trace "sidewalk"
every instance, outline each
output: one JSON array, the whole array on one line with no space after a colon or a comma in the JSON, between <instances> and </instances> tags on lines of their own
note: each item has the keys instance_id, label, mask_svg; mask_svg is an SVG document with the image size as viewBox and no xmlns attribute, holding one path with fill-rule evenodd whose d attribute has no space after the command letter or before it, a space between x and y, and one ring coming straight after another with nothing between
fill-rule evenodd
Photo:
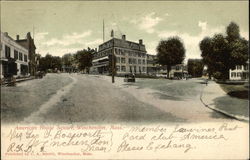
<instances>
[{"instance_id":1,"label":"sidewalk","mask_svg":"<svg viewBox=\"0 0 250 160\"><path fill-rule=\"evenodd\" d=\"M213 81L209 81L207 86L205 86L200 98L203 104L207 107L213 110L221 113L232 118L243 121L248 121L249 123L249 111L248 100L231 97L232 96L227 95L217 83Z\"/></svg>"},{"instance_id":2,"label":"sidewalk","mask_svg":"<svg viewBox=\"0 0 250 160\"><path fill-rule=\"evenodd\" d=\"M29 76L31 77L20 78L16 79L16 83L17 83L29 80L35 79L35 77L33 76ZM5 82L1 85L7 85L8 83L9 82Z\"/></svg>"}]
</instances>

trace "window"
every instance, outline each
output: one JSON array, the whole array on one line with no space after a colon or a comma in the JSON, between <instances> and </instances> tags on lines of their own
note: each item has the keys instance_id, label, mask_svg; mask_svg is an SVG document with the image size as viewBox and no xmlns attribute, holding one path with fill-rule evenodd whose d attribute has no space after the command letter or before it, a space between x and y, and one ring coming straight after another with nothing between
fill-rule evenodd
<instances>
[{"instance_id":1,"label":"window","mask_svg":"<svg viewBox=\"0 0 250 160\"><path fill-rule=\"evenodd\" d=\"M133 59L133 64L136 64L136 59Z\"/></svg>"},{"instance_id":2,"label":"window","mask_svg":"<svg viewBox=\"0 0 250 160\"><path fill-rule=\"evenodd\" d=\"M231 77L236 77L236 73L235 72L231 72Z\"/></svg>"},{"instance_id":3,"label":"window","mask_svg":"<svg viewBox=\"0 0 250 160\"><path fill-rule=\"evenodd\" d=\"M125 60L125 58L121 58L121 63L126 63Z\"/></svg>"},{"instance_id":4,"label":"window","mask_svg":"<svg viewBox=\"0 0 250 160\"><path fill-rule=\"evenodd\" d=\"M141 64L141 59L138 59L138 64Z\"/></svg>"},{"instance_id":5,"label":"window","mask_svg":"<svg viewBox=\"0 0 250 160\"><path fill-rule=\"evenodd\" d=\"M248 65L245 65L244 68L244 70L248 70Z\"/></svg>"},{"instance_id":6,"label":"window","mask_svg":"<svg viewBox=\"0 0 250 160\"><path fill-rule=\"evenodd\" d=\"M16 59L17 61L18 57L18 51L14 50L14 59Z\"/></svg>"},{"instance_id":7,"label":"window","mask_svg":"<svg viewBox=\"0 0 250 160\"><path fill-rule=\"evenodd\" d=\"M130 66L130 71L132 74L132 66Z\"/></svg>"},{"instance_id":8,"label":"window","mask_svg":"<svg viewBox=\"0 0 250 160\"><path fill-rule=\"evenodd\" d=\"M145 64L145 60L143 58L142 62L144 62L141 64Z\"/></svg>"},{"instance_id":9,"label":"window","mask_svg":"<svg viewBox=\"0 0 250 160\"><path fill-rule=\"evenodd\" d=\"M124 49L123 51L121 48L120 52L121 50L121 55L125 55Z\"/></svg>"},{"instance_id":10,"label":"window","mask_svg":"<svg viewBox=\"0 0 250 160\"><path fill-rule=\"evenodd\" d=\"M120 55L119 51L116 47L115 49L115 53L118 55Z\"/></svg>"},{"instance_id":11,"label":"window","mask_svg":"<svg viewBox=\"0 0 250 160\"><path fill-rule=\"evenodd\" d=\"M241 73L238 72L237 75L237 77L241 77Z\"/></svg>"},{"instance_id":12,"label":"window","mask_svg":"<svg viewBox=\"0 0 250 160\"><path fill-rule=\"evenodd\" d=\"M6 44L5 47L5 57L8 58L10 57L10 46L9 48Z\"/></svg>"},{"instance_id":13,"label":"window","mask_svg":"<svg viewBox=\"0 0 250 160\"><path fill-rule=\"evenodd\" d=\"M19 53L19 60L22 61L23 59L23 55L20 51Z\"/></svg>"},{"instance_id":14,"label":"window","mask_svg":"<svg viewBox=\"0 0 250 160\"><path fill-rule=\"evenodd\" d=\"M117 71L120 71L120 66L115 67L117 68Z\"/></svg>"},{"instance_id":15,"label":"window","mask_svg":"<svg viewBox=\"0 0 250 160\"><path fill-rule=\"evenodd\" d=\"M126 72L126 67L125 66L121 66L121 70L122 72Z\"/></svg>"},{"instance_id":16,"label":"window","mask_svg":"<svg viewBox=\"0 0 250 160\"><path fill-rule=\"evenodd\" d=\"M27 62L27 55L24 55L24 61Z\"/></svg>"},{"instance_id":17,"label":"window","mask_svg":"<svg viewBox=\"0 0 250 160\"><path fill-rule=\"evenodd\" d=\"M136 66L134 66L134 72L136 72Z\"/></svg>"},{"instance_id":18,"label":"window","mask_svg":"<svg viewBox=\"0 0 250 160\"><path fill-rule=\"evenodd\" d=\"M145 67L142 67L142 71L145 72Z\"/></svg>"},{"instance_id":19,"label":"window","mask_svg":"<svg viewBox=\"0 0 250 160\"><path fill-rule=\"evenodd\" d=\"M129 58L129 64L132 64L132 58Z\"/></svg>"},{"instance_id":20,"label":"window","mask_svg":"<svg viewBox=\"0 0 250 160\"><path fill-rule=\"evenodd\" d=\"M119 63L120 63L120 57L116 57L116 62Z\"/></svg>"},{"instance_id":21,"label":"window","mask_svg":"<svg viewBox=\"0 0 250 160\"><path fill-rule=\"evenodd\" d=\"M240 65L238 65L236 66L237 70L241 70L242 68L242 66Z\"/></svg>"},{"instance_id":22,"label":"window","mask_svg":"<svg viewBox=\"0 0 250 160\"><path fill-rule=\"evenodd\" d=\"M132 51L129 51L129 56L132 56Z\"/></svg>"}]
</instances>

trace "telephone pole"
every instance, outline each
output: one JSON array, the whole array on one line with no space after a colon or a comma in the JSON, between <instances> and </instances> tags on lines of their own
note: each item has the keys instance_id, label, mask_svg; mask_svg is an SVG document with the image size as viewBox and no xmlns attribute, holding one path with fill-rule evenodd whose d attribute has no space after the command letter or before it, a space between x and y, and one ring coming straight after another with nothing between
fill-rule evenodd
<instances>
[{"instance_id":1,"label":"telephone pole","mask_svg":"<svg viewBox=\"0 0 250 160\"><path fill-rule=\"evenodd\" d=\"M103 43L105 40L105 29L104 18L103 21Z\"/></svg>"},{"instance_id":2,"label":"telephone pole","mask_svg":"<svg viewBox=\"0 0 250 160\"><path fill-rule=\"evenodd\" d=\"M113 46L112 44L112 83L116 82L115 81L114 77L115 73L115 57L114 50L115 52L114 45L114 33L112 29L111 33L112 41Z\"/></svg>"}]
</instances>

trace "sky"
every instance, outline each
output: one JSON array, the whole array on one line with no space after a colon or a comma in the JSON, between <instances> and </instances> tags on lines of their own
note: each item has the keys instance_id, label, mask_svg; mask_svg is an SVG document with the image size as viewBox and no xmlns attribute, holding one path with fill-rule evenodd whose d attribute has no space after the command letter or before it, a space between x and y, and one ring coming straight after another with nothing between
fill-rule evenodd
<instances>
[{"instance_id":1,"label":"sky","mask_svg":"<svg viewBox=\"0 0 250 160\"><path fill-rule=\"evenodd\" d=\"M105 42L110 39L110 33L113 28L116 37L121 39L121 35L125 34L127 40L137 42L142 38L148 54L156 54L156 48L160 40L164 40L170 37L176 36L180 37L186 50L186 60L189 58L200 58L199 42L206 36L212 37L214 34L219 33L225 34L227 25L232 21L239 25L241 36L248 40L249 30L248 1L18 1L1 1L1 32L7 32L12 38L16 38L16 35L20 35L20 38L25 38L27 32L31 32L32 37L34 34L35 43L38 53L44 56L48 53L57 56L61 56L67 53L74 53L79 50L89 47L96 48L103 42L103 19L104 23Z\"/></svg>"}]
</instances>

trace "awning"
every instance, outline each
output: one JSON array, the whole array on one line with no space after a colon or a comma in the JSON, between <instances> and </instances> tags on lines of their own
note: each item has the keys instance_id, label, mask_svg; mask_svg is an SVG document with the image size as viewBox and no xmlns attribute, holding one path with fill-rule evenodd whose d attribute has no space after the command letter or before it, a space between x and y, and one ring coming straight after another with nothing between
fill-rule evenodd
<instances>
[{"instance_id":1,"label":"awning","mask_svg":"<svg viewBox=\"0 0 250 160\"><path fill-rule=\"evenodd\" d=\"M95 59L91 62L97 62L101 60L108 59L108 56L107 56L97 59Z\"/></svg>"}]
</instances>

